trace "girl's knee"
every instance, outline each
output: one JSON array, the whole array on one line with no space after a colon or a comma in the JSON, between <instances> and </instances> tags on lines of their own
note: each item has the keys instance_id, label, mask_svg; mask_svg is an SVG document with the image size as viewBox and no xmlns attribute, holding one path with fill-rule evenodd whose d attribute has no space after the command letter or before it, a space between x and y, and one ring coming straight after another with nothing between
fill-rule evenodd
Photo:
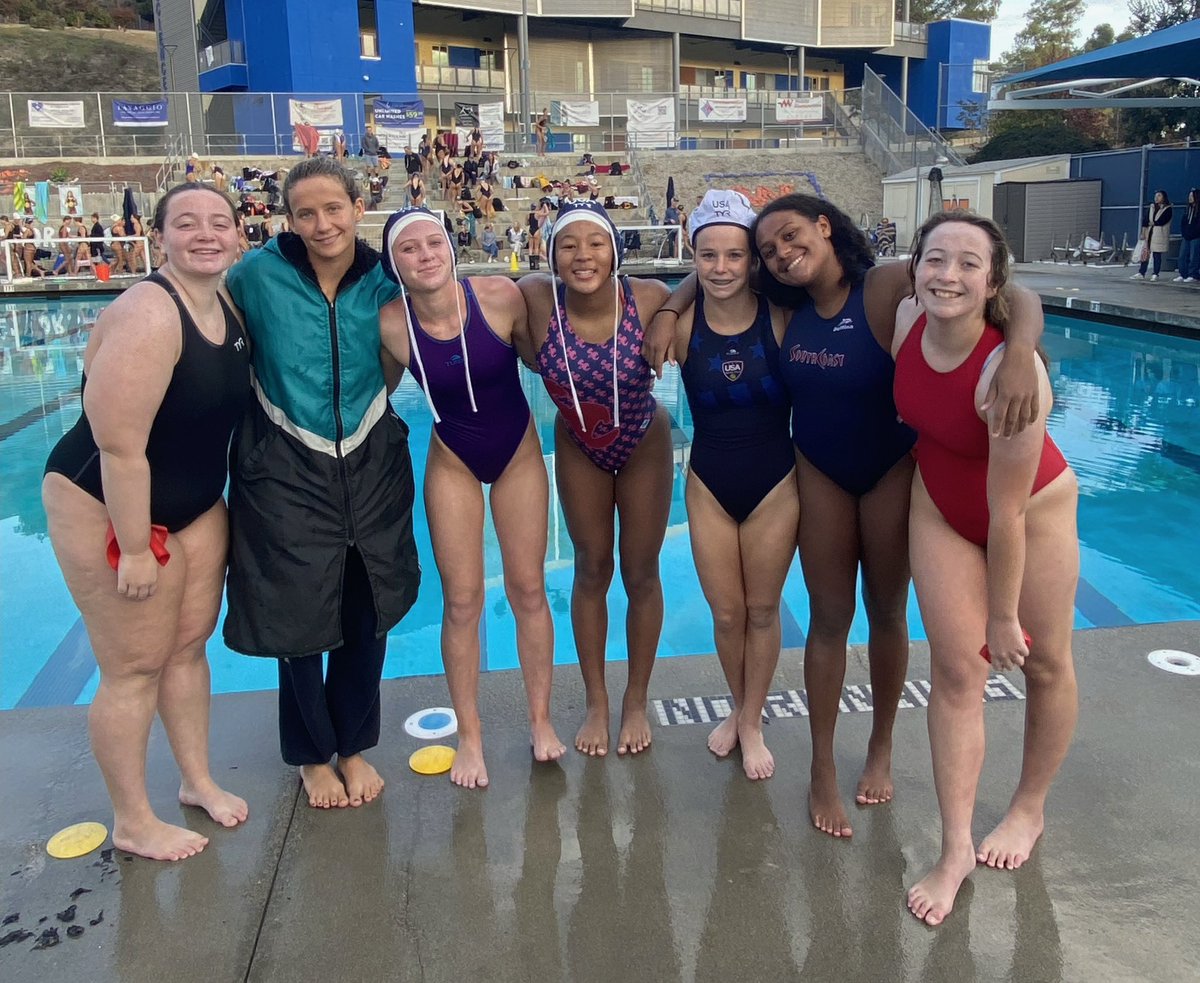
<instances>
[{"instance_id":1,"label":"girl's knee","mask_svg":"<svg viewBox=\"0 0 1200 983\"><path fill-rule=\"evenodd\" d=\"M738 632L744 631L747 621L747 609L743 604L724 603L711 608L714 626L714 630L719 634Z\"/></svg>"},{"instance_id":2,"label":"girl's knee","mask_svg":"<svg viewBox=\"0 0 1200 983\"><path fill-rule=\"evenodd\" d=\"M658 559L656 555L651 562L646 561L632 562L621 561L621 579L627 595L631 598L656 591L661 593L661 584L659 570Z\"/></svg>"},{"instance_id":3,"label":"girl's knee","mask_svg":"<svg viewBox=\"0 0 1200 983\"><path fill-rule=\"evenodd\" d=\"M505 591L509 604L517 617L536 615L548 607L544 583L540 578L535 580L505 577Z\"/></svg>"},{"instance_id":4,"label":"girl's knee","mask_svg":"<svg viewBox=\"0 0 1200 983\"><path fill-rule=\"evenodd\" d=\"M748 627L757 631L764 631L769 630L778 624L780 607L778 601L771 602L751 601L746 608L746 619Z\"/></svg>"},{"instance_id":5,"label":"girl's knee","mask_svg":"<svg viewBox=\"0 0 1200 983\"><path fill-rule=\"evenodd\" d=\"M483 591L474 589L458 590L447 590L443 587L444 595L444 604L443 619L450 625L459 627L477 624L482 614L483 602Z\"/></svg>"},{"instance_id":6,"label":"girl's knee","mask_svg":"<svg viewBox=\"0 0 1200 983\"><path fill-rule=\"evenodd\" d=\"M588 551L581 551L577 549L574 568L575 584L579 589L588 592L607 592L613 577L615 564L611 553L600 553Z\"/></svg>"},{"instance_id":7,"label":"girl's knee","mask_svg":"<svg viewBox=\"0 0 1200 983\"><path fill-rule=\"evenodd\" d=\"M844 598L820 598L810 594L810 623L809 634L821 637L836 637L848 635L855 611L854 597Z\"/></svg>"}]
</instances>

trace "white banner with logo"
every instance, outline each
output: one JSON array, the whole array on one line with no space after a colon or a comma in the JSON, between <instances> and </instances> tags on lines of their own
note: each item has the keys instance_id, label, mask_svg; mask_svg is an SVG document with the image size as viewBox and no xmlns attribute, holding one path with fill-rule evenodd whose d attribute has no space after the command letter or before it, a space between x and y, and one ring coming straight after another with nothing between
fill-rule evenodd
<instances>
[{"instance_id":1,"label":"white banner with logo","mask_svg":"<svg viewBox=\"0 0 1200 983\"><path fill-rule=\"evenodd\" d=\"M780 96L776 98L776 119L778 123L787 124L813 122L820 122L824 117L824 100L820 94L808 94L798 93L792 96Z\"/></svg>"},{"instance_id":2,"label":"white banner with logo","mask_svg":"<svg viewBox=\"0 0 1200 983\"><path fill-rule=\"evenodd\" d=\"M747 102L745 98L705 98L700 101L699 108L699 116L706 122L744 122L747 117Z\"/></svg>"},{"instance_id":3,"label":"white banner with logo","mask_svg":"<svg viewBox=\"0 0 1200 983\"><path fill-rule=\"evenodd\" d=\"M555 100L550 103L550 113L552 125L567 128L574 128L594 126L599 126L600 122L599 101L577 101Z\"/></svg>"},{"instance_id":4,"label":"white banner with logo","mask_svg":"<svg viewBox=\"0 0 1200 983\"><path fill-rule=\"evenodd\" d=\"M85 126L83 101L50 101L28 100L29 127L34 128L81 128Z\"/></svg>"},{"instance_id":5,"label":"white banner with logo","mask_svg":"<svg viewBox=\"0 0 1200 983\"><path fill-rule=\"evenodd\" d=\"M293 125L299 123L320 127L343 127L343 114L342 103L340 99L309 101L289 99L289 123Z\"/></svg>"},{"instance_id":6,"label":"white banner with logo","mask_svg":"<svg viewBox=\"0 0 1200 983\"><path fill-rule=\"evenodd\" d=\"M674 97L648 101L626 99L627 123L627 138L630 146L652 148L673 147L675 142L676 118Z\"/></svg>"},{"instance_id":7,"label":"white banner with logo","mask_svg":"<svg viewBox=\"0 0 1200 983\"><path fill-rule=\"evenodd\" d=\"M456 117L460 123L456 127L459 143L460 153L464 153L470 141L471 125L463 125L463 119L469 121L472 115L478 122L478 127L483 138L485 151L502 152L504 145L504 102L468 104L456 103Z\"/></svg>"}]
</instances>

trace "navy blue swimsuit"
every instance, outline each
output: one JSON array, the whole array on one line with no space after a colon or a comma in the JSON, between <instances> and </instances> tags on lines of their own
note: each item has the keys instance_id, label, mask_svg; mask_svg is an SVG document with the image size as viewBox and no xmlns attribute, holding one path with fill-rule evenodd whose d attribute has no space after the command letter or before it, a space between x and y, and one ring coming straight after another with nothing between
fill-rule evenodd
<instances>
[{"instance_id":1,"label":"navy blue swimsuit","mask_svg":"<svg viewBox=\"0 0 1200 983\"><path fill-rule=\"evenodd\" d=\"M911 450L916 438L915 432L899 420L893 397L894 361L875 338L868 323L864 303L864 284L853 287L842 309L831 318L822 318L810 302L795 312L786 330L781 360L782 373L793 403L792 436L797 448L809 462L853 496L861 496L869 492L890 469Z\"/></svg>"},{"instance_id":2,"label":"navy blue swimsuit","mask_svg":"<svg viewBox=\"0 0 1200 983\"><path fill-rule=\"evenodd\" d=\"M734 521L743 523L772 489L789 474L796 464L788 432L788 397L779 369L780 354L772 327L767 299L760 297L756 319L744 332L730 336L718 334L709 327L704 314L702 293L696 297L691 343L680 371L694 423L694 434L689 466Z\"/></svg>"}]
</instances>

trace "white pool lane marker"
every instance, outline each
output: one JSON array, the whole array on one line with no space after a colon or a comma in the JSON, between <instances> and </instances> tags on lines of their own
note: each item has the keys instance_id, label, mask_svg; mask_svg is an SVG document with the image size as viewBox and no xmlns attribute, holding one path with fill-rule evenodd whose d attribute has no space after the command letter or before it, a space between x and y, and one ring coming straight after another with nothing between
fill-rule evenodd
<instances>
[{"instance_id":1,"label":"white pool lane marker","mask_svg":"<svg viewBox=\"0 0 1200 983\"><path fill-rule=\"evenodd\" d=\"M453 709L444 707L432 707L415 712L405 720L404 729L409 735L425 740L439 739L457 733L457 719Z\"/></svg>"},{"instance_id":2,"label":"white pool lane marker","mask_svg":"<svg viewBox=\"0 0 1200 983\"><path fill-rule=\"evenodd\" d=\"M1151 651L1147 657L1150 664L1160 669L1174 674L1194 676L1200 674L1200 657L1194 654L1177 650L1162 649Z\"/></svg>"},{"instance_id":3,"label":"white pool lane marker","mask_svg":"<svg viewBox=\"0 0 1200 983\"><path fill-rule=\"evenodd\" d=\"M666 726L686 724L713 723L728 717L732 710L732 698L727 695L651 700L651 709L660 725ZM766 721L809 716L806 691L787 690L769 693L764 706L763 715ZM870 684L844 686L839 704L839 713L873 712L873 697ZM983 703L1025 700L1024 694L1004 675L992 674L984 686ZM905 681L899 705L900 710L927 706L932 685L926 680Z\"/></svg>"}]
</instances>

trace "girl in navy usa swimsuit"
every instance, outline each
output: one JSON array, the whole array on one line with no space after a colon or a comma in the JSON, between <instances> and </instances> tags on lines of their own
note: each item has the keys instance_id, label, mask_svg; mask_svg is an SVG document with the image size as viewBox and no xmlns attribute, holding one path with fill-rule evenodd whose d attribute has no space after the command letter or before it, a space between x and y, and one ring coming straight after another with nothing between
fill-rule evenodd
<instances>
[{"instance_id":1,"label":"girl in navy usa swimsuit","mask_svg":"<svg viewBox=\"0 0 1200 983\"><path fill-rule=\"evenodd\" d=\"M750 291L751 252L749 231L755 216L747 200L737 192L711 190L691 215L699 292L690 311L685 310L676 327L675 346L694 426L686 495L693 556L704 594L713 612L715 645L735 704L730 714L708 735L708 748L721 758L740 745L744 771L750 779L770 778L775 763L762 734L762 711L781 648L780 606L783 584L792 561L799 510L794 474L795 458L789 433L789 399L780 371L779 341L785 324L783 312Z\"/></svg>"},{"instance_id":2,"label":"girl in navy usa swimsuit","mask_svg":"<svg viewBox=\"0 0 1200 983\"><path fill-rule=\"evenodd\" d=\"M490 485L490 504L503 559L505 589L517 623L518 652L526 683L533 755L539 761L552 761L565 753L549 718L553 655L553 629L544 583L548 506L548 478L518 371L518 345L529 354L527 314L520 290L505 277L455 278L455 251L439 218L425 208L408 208L391 215L384 229L384 272L401 285L401 298L383 307L380 318L385 363L407 367L423 390L435 420L425 475L425 504L444 597L442 649L450 695L458 720L458 748L450 780L469 789L488 785L478 707L480 621L485 590L483 564L483 484Z\"/></svg>"}]
</instances>

